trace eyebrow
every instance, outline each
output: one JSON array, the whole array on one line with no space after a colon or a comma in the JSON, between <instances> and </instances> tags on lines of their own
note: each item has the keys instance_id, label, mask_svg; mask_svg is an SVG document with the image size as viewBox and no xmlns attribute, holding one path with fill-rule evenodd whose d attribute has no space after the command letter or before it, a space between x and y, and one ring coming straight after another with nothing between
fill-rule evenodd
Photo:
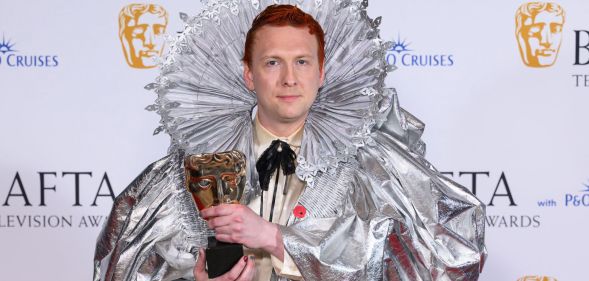
<instances>
[{"instance_id":1,"label":"eyebrow","mask_svg":"<svg viewBox=\"0 0 589 281\"><path fill-rule=\"evenodd\" d=\"M281 59L281 57L277 55L266 55L261 57L262 60L273 58L277 59ZM309 54L303 54L295 57L295 58L299 59L300 58L312 58L313 56Z\"/></svg>"}]
</instances>

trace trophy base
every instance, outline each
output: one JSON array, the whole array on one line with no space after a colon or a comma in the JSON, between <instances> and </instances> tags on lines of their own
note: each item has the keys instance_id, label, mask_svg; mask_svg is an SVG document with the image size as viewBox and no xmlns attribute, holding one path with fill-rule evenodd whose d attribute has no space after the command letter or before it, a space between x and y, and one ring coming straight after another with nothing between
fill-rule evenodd
<instances>
[{"instance_id":1,"label":"trophy base","mask_svg":"<svg viewBox=\"0 0 589 281\"><path fill-rule=\"evenodd\" d=\"M214 237L208 237L208 247L206 250L206 259L207 267L209 278L214 278L224 274L230 270L239 260L244 255L243 250L243 245L234 243L227 243L219 241Z\"/></svg>"}]
</instances>

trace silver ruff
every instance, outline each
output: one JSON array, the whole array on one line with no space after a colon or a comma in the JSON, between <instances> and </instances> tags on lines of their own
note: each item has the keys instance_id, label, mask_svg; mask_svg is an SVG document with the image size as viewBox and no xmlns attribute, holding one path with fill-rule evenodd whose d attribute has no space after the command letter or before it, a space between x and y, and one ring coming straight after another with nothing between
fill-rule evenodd
<instances>
[{"instance_id":1,"label":"silver ruff","mask_svg":"<svg viewBox=\"0 0 589 281\"><path fill-rule=\"evenodd\" d=\"M282 227L285 247L306 280L477 280L486 256L484 241L485 206L465 188L446 178L424 159L425 145L420 139L425 124L399 107L395 90L385 87L384 80L393 67L385 63L385 52L393 45L378 38L380 18L372 19L366 15L367 1L336 0L294 1L225 0L209 1L205 10L195 17L181 16L187 25L185 31L172 41L170 52L162 61L160 76L145 88L156 91L157 99L147 110L156 111L163 119L154 133L167 132L172 140L168 156L148 166L116 199L108 220L97 241L94 263L94 280L160 280L193 279L192 272L199 248L206 246L207 228L184 186L183 156L187 153L204 153L236 149L245 153L249 167L255 167L253 153L252 111L257 102L255 96L246 89L243 81L241 60L246 33L254 17L267 6L275 3L294 4L313 16L324 27L326 43L325 81L305 123L302 146L298 158L297 175L308 184L298 202L308 210L302 220L292 216L287 227ZM242 203L247 204L260 190L255 169L250 168L247 175L248 181Z\"/></svg>"}]
</instances>

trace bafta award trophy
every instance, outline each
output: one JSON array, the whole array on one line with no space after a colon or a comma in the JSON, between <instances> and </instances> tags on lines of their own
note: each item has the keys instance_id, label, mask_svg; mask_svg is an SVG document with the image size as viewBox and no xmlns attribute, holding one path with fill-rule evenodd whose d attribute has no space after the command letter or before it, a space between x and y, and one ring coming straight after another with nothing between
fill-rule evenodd
<instances>
[{"instance_id":1,"label":"bafta award trophy","mask_svg":"<svg viewBox=\"0 0 589 281\"><path fill-rule=\"evenodd\" d=\"M190 155L185 158L185 163L186 187L191 194L198 209L202 210L209 207L221 204L238 204L243 193L246 181L246 172L245 157L243 153L234 150L226 152ZM213 278L221 275L230 270L239 260L243 255L243 249L241 244L227 243L216 240L213 235L208 238L208 246L206 250L206 260L209 278Z\"/></svg>"}]
</instances>

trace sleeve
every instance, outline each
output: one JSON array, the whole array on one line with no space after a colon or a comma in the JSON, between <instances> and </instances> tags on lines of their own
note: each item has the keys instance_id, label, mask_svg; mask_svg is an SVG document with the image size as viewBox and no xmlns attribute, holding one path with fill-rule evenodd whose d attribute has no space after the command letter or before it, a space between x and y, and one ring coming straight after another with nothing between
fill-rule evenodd
<instances>
[{"instance_id":1,"label":"sleeve","mask_svg":"<svg viewBox=\"0 0 589 281\"><path fill-rule=\"evenodd\" d=\"M377 193L383 208L381 213L394 219L388 232L383 258L385 275L387 280L450 280L465 281L478 279L487 255L484 240L485 206L465 188L443 176L420 156L411 155L404 149L387 140L388 136L383 134L376 137L382 145L365 150L367 154L363 162L364 166L376 167L380 176ZM381 154L382 158L374 157Z\"/></svg>"},{"instance_id":2,"label":"sleeve","mask_svg":"<svg viewBox=\"0 0 589 281\"><path fill-rule=\"evenodd\" d=\"M399 106L398 98L395 92L390 90L390 107L382 112L381 121L377 125L378 130L373 133L374 144L364 147L360 154L361 167L371 169L375 184L382 186L378 190L381 202L400 216L389 231L384 255L385 275L389 280L409 279L414 280L477 280L487 257L487 251L484 243L485 221L485 205L467 189L440 174L425 158L425 143L420 139L425 127L423 122Z\"/></svg>"},{"instance_id":3,"label":"sleeve","mask_svg":"<svg viewBox=\"0 0 589 281\"><path fill-rule=\"evenodd\" d=\"M183 196L187 196L183 189L182 178L175 155L170 155L147 167L115 200L109 216L97 240L94 261L94 281L135 280L175 280L181 278L193 278L192 271L195 264L195 257L204 237L198 236L199 231L198 225L185 223L191 220L198 221L199 217Z\"/></svg>"}]
</instances>

